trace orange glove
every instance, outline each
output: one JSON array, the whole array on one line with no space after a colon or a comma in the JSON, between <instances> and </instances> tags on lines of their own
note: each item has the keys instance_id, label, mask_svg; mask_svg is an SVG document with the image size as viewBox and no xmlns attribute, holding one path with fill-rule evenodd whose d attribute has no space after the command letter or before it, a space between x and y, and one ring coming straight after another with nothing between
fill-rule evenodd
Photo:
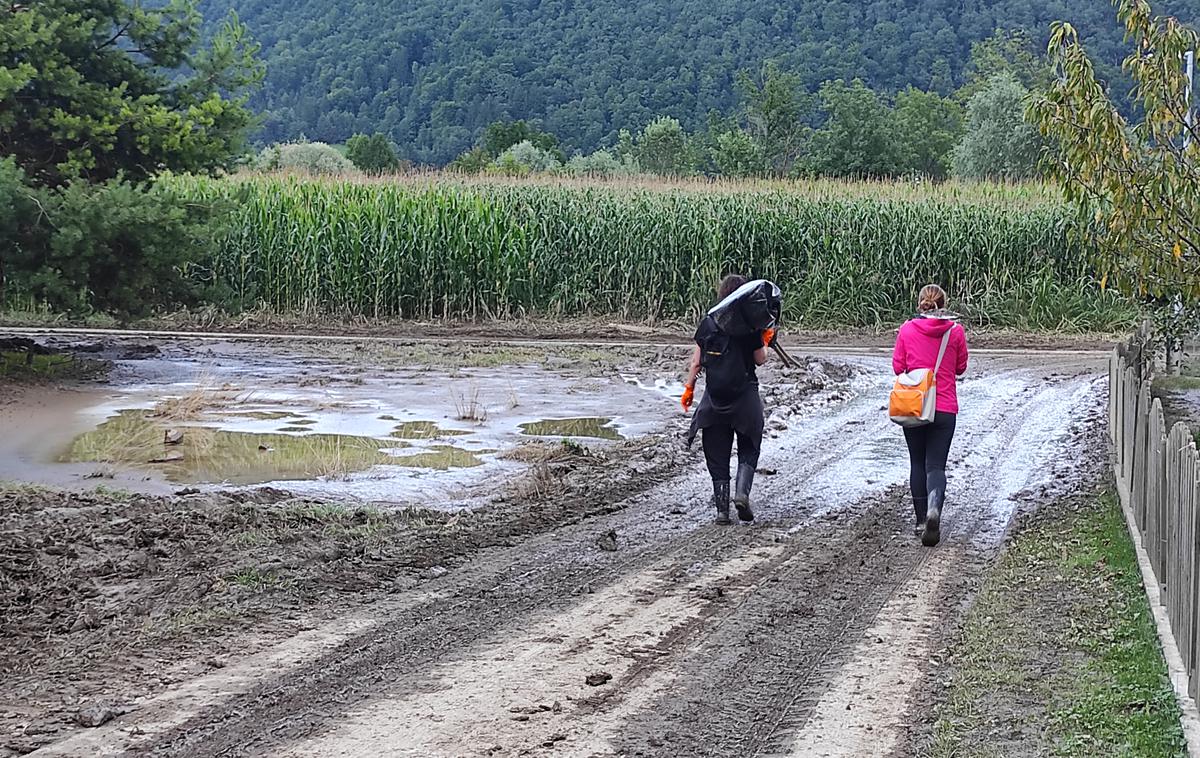
<instances>
[{"instance_id":1,"label":"orange glove","mask_svg":"<svg viewBox=\"0 0 1200 758\"><path fill-rule=\"evenodd\" d=\"M681 405L685 413L689 411L694 399L694 386L688 384L685 389L681 398Z\"/></svg>"},{"instance_id":2,"label":"orange glove","mask_svg":"<svg viewBox=\"0 0 1200 758\"><path fill-rule=\"evenodd\" d=\"M768 328L762 332L762 343L764 347L768 347L774 340L776 336L776 329L772 328Z\"/></svg>"}]
</instances>

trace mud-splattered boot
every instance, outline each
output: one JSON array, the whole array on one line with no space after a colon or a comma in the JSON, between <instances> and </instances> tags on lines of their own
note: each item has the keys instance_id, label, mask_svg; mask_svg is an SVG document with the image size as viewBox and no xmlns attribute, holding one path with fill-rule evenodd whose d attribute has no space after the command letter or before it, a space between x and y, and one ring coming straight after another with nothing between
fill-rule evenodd
<instances>
[{"instance_id":1,"label":"mud-splattered boot","mask_svg":"<svg viewBox=\"0 0 1200 758\"><path fill-rule=\"evenodd\" d=\"M944 494L942 490L930 490L928 494L927 512L925 526L922 536L922 544L928 547L936 546L940 541L940 520Z\"/></svg>"},{"instance_id":2,"label":"mud-splattered boot","mask_svg":"<svg viewBox=\"0 0 1200 758\"><path fill-rule=\"evenodd\" d=\"M731 523L730 514L730 483L727 479L726 481L714 481L713 484L714 491L713 498L717 513L715 523L721 525L727 525Z\"/></svg>"},{"instance_id":3,"label":"mud-splattered boot","mask_svg":"<svg viewBox=\"0 0 1200 758\"><path fill-rule=\"evenodd\" d=\"M920 498L913 497L913 504L916 521L915 534L919 537L923 535L926 524L927 504L928 500L925 496Z\"/></svg>"},{"instance_id":4,"label":"mud-splattered boot","mask_svg":"<svg viewBox=\"0 0 1200 758\"><path fill-rule=\"evenodd\" d=\"M737 471L734 500L733 500L739 520L746 522L751 522L755 519L750 506L750 494L756 467L746 464L739 464Z\"/></svg>"}]
</instances>

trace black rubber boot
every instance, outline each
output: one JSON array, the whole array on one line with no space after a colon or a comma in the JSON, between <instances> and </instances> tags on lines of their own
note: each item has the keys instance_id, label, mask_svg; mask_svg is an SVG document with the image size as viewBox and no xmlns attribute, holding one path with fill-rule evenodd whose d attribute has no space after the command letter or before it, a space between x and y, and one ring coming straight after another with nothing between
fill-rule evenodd
<instances>
[{"instance_id":1,"label":"black rubber boot","mask_svg":"<svg viewBox=\"0 0 1200 758\"><path fill-rule=\"evenodd\" d=\"M730 483L727 479L726 481L714 481L713 484L714 491L713 498L717 513L715 523L722 525L727 525L731 523L730 514Z\"/></svg>"},{"instance_id":2,"label":"black rubber boot","mask_svg":"<svg viewBox=\"0 0 1200 758\"><path fill-rule=\"evenodd\" d=\"M936 546L940 541L940 527L941 507L943 503L944 493L939 490L929 490L925 527L922 536L922 544L928 547Z\"/></svg>"},{"instance_id":3,"label":"black rubber boot","mask_svg":"<svg viewBox=\"0 0 1200 758\"><path fill-rule=\"evenodd\" d=\"M733 500L739 520L746 522L751 522L755 519L750 506L750 494L756 467L746 464L738 464L734 498Z\"/></svg>"},{"instance_id":4,"label":"black rubber boot","mask_svg":"<svg viewBox=\"0 0 1200 758\"><path fill-rule=\"evenodd\" d=\"M916 522L915 533L918 536L922 536L926 525L927 503L927 498L923 497L921 498L913 497L913 504Z\"/></svg>"}]
</instances>

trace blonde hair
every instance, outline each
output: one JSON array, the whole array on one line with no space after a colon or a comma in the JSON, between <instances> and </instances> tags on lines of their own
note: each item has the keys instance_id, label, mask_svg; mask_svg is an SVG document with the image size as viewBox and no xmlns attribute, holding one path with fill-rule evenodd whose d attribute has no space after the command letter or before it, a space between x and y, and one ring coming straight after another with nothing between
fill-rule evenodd
<instances>
[{"instance_id":1,"label":"blonde hair","mask_svg":"<svg viewBox=\"0 0 1200 758\"><path fill-rule=\"evenodd\" d=\"M927 284L920 291L918 298L917 309L919 313L925 313L946 308L946 293L938 284Z\"/></svg>"}]
</instances>

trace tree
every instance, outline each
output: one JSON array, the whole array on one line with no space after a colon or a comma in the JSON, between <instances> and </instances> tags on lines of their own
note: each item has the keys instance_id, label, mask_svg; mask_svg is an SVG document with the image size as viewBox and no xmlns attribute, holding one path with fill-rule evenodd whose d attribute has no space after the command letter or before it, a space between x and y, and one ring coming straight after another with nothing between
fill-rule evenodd
<instances>
[{"instance_id":1,"label":"tree","mask_svg":"<svg viewBox=\"0 0 1200 758\"><path fill-rule=\"evenodd\" d=\"M967 105L965 135L953 153L953 174L969 178L1022 179L1036 175L1040 155L1045 145L1036 128L1025 119L1025 105L1030 92L1011 74L1004 73L992 78L985 87L973 96Z\"/></svg>"},{"instance_id":2,"label":"tree","mask_svg":"<svg viewBox=\"0 0 1200 758\"><path fill-rule=\"evenodd\" d=\"M244 138L254 119L245 104L248 89L263 77L263 67L254 59L258 48L232 13L208 48L198 48L200 20L192 2L178 0L149 7L125 0L44 0L6 5L0 11L0 153L13 156L32 184L57 186L79 176L98 183L122 175L137 182L165 170L184 172L211 170L227 166L244 151Z\"/></svg>"},{"instance_id":3,"label":"tree","mask_svg":"<svg viewBox=\"0 0 1200 758\"><path fill-rule=\"evenodd\" d=\"M391 144L385 135L377 133L369 137L362 134L357 134L351 137L346 143L347 151L346 157L359 169L370 174L380 174L396 171L399 167L399 161Z\"/></svg>"},{"instance_id":4,"label":"tree","mask_svg":"<svg viewBox=\"0 0 1200 758\"><path fill-rule=\"evenodd\" d=\"M1183 53L1200 48L1200 35L1173 18L1153 17L1145 0L1120 0L1117 13L1135 47L1122 64L1135 83L1134 98L1142 115L1135 123L1125 118L1108 96L1072 24L1058 22L1052 29L1049 51L1057 78L1047 93L1032 100L1028 113L1043 134L1057 142L1060 149L1048 156L1047 166L1078 209L1088 238L1095 244L1102 286L1114 286L1124 293L1167 307L1157 309L1170 346L1196 321L1200 299L1200 131L1189 107L1187 85L1181 62Z\"/></svg>"},{"instance_id":5,"label":"tree","mask_svg":"<svg viewBox=\"0 0 1200 758\"><path fill-rule=\"evenodd\" d=\"M712 153L713 160L720 174L725 176L738 177L757 176L766 173L767 163L760 145L747 132L740 130L730 130L717 135Z\"/></svg>"},{"instance_id":6,"label":"tree","mask_svg":"<svg viewBox=\"0 0 1200 758\"><path fill-rule=\"evenodd\" d=\"M923 92L910 87L896 96L892 116L894 136L901 169L939 179L945 178L949 174L952 152L964 132L962 108L955 102L931 92Z\"/></svg>"},{"instance_id":7,"label":"tree","mask_svg":"<svg viewBox=\"0 0 1200 758\"><path fill-rule=\"evenodd\" d=\"M990 80L1001 74L1011 74L1025 89L1033 91L1044 91L1051 83L1051 69L1044 55L1038 53L1028 33L1023 30L1006 30L997 29L990 38L972 43L970 58L965 70L964 84L957 94L960 102L966 103L976 94L986 88Z\"/></svg>"},{"instance_id":8,"label":"tree","mask_svg":"<svg viewBox=\"0 0 1200 758\"><path fill-rule=\"evenodd\" d=\"M481 147L474 147L460 155L447 166L448 170L469 174L477 174L487 169L493 159Z\"/></svg>"},{"instance_id":9,"label":"tree","mask_svg":"<svg viewBox=\"0 0 1200 758\"><path fill-rule=\"evenodd\" d=\"M489 168L499 173L511 175L525 175L531 172L549 172L559 169L562 164L554 155L536 146L532 142L525 140L506 149Z\"/></svg>"},{"instance_id":10,"label":"tree","mask_svg":"<svg viewBox=\"0 0 1200 758\"><path fill-rule=\"evenodd\" d=\"M738 79L738 89L743 100L744 115L747 125L746 133L760 146L762 155L770 171L778 176L790 173L798 157L802 154L811 130L803 121L811 107L810 99L803 89L798 76L784 71L773 61L764 65L758 78L754 78L747 72L742 72Z\"/></svg>"},{"instance_id":11,"label":"tree","mask_svg":"<svg viewBox=\"0 0 1200 758\"><path fill-rule=\"evenodd\" d=\"M689 159L688 138L679 121L673 118L664 116L655 119L649 123L637 137L635 151L637 162L644 170L661 175L678 176L689 174L693 171Z\"/></svg>"},{"instance_id":12,"label":"tree","mask_svg":"<svg viewBox=\"0 0 1200 758\"><path fill-rule=\"evenodd\" d=\"M523 120L501 121L492 123L486 128L478 145L485 153L494 158L499 156L513 146L523 142L529 142L535 147L551 155L560 163L565 160L558 139L555 135L540 130L530 125Z\"/></svg>"},{"instance_id":13,"label":"tree","mask_svg":"<svg viewBox=\"0 0 1200 758\"><path fill-rule=\"evenodd\" d=\"M45 0L35 3L13 3L0 8L0 153L7 155L0 164L0 295L15 290L57 310L82 313L95 309L131 316L192 303L212 290L207 275L216 206L186 200L154 177L164 171L213 172L232 165L244 155L245 135L253 120L245 104L246 91L263 76L254 54L257 48L232 14L207 47L198 47L200 20L191 2L176 0L147 7L124 0Z\"/></svg>"},{"instance_id":14,"label":"tree","mask_svg":"<svg viewBox=\"0 0 1200 758\"><path fill-rule=\"evenodd\" d=\"M997 26L1024 32L1042 49L1050 23L1061 16L1076 20L1098 62L1116 67L1124 53L1121 32L1106 2L1095 0L868 0L764 0L754 3L702 0L668 3L632 3L616 0L577 2L479 2L475 0L414 0L390 3L262 0L199 0L207 15L233 7L268 46L268 84L251 103L264 112L263 143L297 140L301 133L330 142L344 141L356 131L382 131L405 149L405 157L442 165L472 146L487 125L500 119L525 119L584 153L613 145L621 127L637 131L656 114L673 114L690 134L703 129L708 111L734 112L740 108L736 72L749 69L758 78L764 61L773 60L799 79L803 93L815 92L825 79L860 76L882 96L892 96L909 85L950 96L963 82L972 42L989 37ZM1197 17L1196 0L1170 0L1172 7ZM1110 79L1121 106L1128 88ZM527 138L522 135L491 155ZM983 70L980 82L996 72Z\"/></svg>"},{"instance_id":15,"label":"tree","mask_svg":"<svg viewBox=\"0 0 1200 758\"><path fill-rule=\"evenodd\" d=\"M890 126L890 109L860 80L856 79L848 85L842 80L826 82L819 92L821 109L826 116L825 124L814 134L809 166L817 173L830 176L876 177L894 175L900 170L900 159Z\"/></svg>"},{"instance_id":16,"label":"tree","mask_svg":"<svg viewBox=\"0 0 1200 758\"><path fill-rule=\"evenodd\" d=\"M601 150L588 155L579 155L572 157L565 166L566 173L575 176L610 177L635 174L638 168L630 162L622 160L607 150Z\"/></svg>"},{"instance_id":17,"label":"tree","mask_svg":"<svg viewBox=\"0 0 1200 758\"><path fill-rule=\"evenodd\" d=\"M356 172L355 164L333 147L321 142L300 142L269 146L260 153L254 164L255 168L262 171L274 171L297 172L320 176L339 176Z\"/></svg>"}]
</instances>

